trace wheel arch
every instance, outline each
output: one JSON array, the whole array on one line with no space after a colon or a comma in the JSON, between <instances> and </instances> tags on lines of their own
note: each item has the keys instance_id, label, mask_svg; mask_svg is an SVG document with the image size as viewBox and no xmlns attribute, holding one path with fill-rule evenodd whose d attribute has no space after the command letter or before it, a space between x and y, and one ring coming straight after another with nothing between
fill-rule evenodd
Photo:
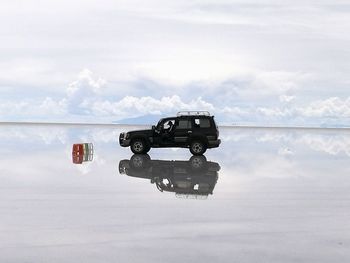
<instances>
[{"instance_id":1,"label":"wheel arch","mask_svg":"<svg viewBox=\"0 0 350 263\"><path fill-rule=\"evenodd\" d=\"M133 135L135 136L131 136L130 139L130 144L136 140L141 140L145 142L148 147L150 147L151 146L149 138L146 137L148 136L140 135Z\"/></svg>"}]
</instances>

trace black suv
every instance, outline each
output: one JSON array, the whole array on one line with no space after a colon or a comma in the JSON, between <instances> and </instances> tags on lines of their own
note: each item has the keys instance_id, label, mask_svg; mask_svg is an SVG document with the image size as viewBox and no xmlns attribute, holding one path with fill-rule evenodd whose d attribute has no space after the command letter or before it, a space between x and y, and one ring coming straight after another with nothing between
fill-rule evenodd
<instances>
[{"instance_id":1,"label":"black suv","mask_svg":"<svg viewBox=\"0 0 350 263\"><path fill-rule=\"evenodd\" d=\"M164 147L174 147L189 148L193 155L201 155L205 152L207 148L214 148L219 146L221 142L219 138L219 133L218 128L214 120L214 116L210 116L209 112L197 111L184 112L179 112L176 117L169 117L161 119L156 126L152 126L152 129L132 131L120 134L119 139L120 145L124 147L130 147L132 152L136 154L143 154L148 152L151 147L157 148Z\"/></svg>"}]
</instances>

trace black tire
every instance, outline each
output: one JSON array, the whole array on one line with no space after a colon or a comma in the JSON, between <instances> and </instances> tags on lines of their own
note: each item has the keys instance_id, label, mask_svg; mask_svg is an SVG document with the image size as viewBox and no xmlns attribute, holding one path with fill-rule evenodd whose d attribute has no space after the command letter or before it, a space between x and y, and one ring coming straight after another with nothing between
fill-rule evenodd
<instances>
[{"instance_id":1,"label":"black tire","mask_svg":"<svg viewBox=\"0 0 350 263\"><path fill-rule=\"evenodd\" d=\"M148 167L149 163L151 159L149 155L147 154L135 154L131 157L130 161L130 165L134 168L136 169L140 169Z\"/></svg>"},{"instance_id":2,"label":"black tire","mask_svg":"<svg viewBox=\"0 0 350 263\"><path fill-rule=\"evenodd\" d=\"M131 150L134 154L144 154L148 152L150 148L143 139L136 139L132 141L130 146Z\"/></svg>"},{"instance_id":3,"label":"black tire","mask_svg":"<svg viewBox=\"0 0 350 263\"><path fill-rule=\"evenodd\" d=\"M192 156L189 161L191 166L191 169L194 170L201 170L206 167L207 161L206 157L202 155L200 156Z\"/></svg>"},{"instance_id":4,"label":"black tire","mask_svg":"<svg viewBox=\"0 0 350 263\"><path fill-rule=\"evenodd\" d=\"M190 147L190 152L194 155L202 155L206 152L207 146L202 141L198 140L195 140L191 142Z\"/></svg>"}]
</instances>

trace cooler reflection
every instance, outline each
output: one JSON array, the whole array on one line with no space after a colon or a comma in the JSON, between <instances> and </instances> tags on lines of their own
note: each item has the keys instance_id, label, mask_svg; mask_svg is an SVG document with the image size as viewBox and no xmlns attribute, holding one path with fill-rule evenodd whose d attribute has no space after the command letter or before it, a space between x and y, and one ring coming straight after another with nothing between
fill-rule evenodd
<instances>
[{"instance_id":1,"label":"cooler reflection","mask_svg":"<svg viewBox=\"0 0 350 263\"><path fill-rule=\"evenodd\" d=\"M121 160L119 163L119 173L134 177L149 179L152 184L155 184L159 191L175 192L176 197L182 198L201 199L206 199L210 193L212 194L218 179L218 172L220 169L220 165L215 162L207 161L205 156L192 156L189 161L175 160L151 160L150 155L134 155L128 160Z\"/></svg>"}]
</instances>

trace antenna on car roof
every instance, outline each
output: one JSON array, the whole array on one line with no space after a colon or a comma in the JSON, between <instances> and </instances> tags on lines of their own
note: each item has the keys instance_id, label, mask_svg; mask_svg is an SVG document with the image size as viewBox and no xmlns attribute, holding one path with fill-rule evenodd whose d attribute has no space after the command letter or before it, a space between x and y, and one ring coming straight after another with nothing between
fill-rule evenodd
<instances>
[{"instance_id":1,"label":"antenna on car roof","mask_svg":"<svg viewBox=\"0 0 350 263\"><path fill-rule=\"evenodd\" d=\"M179 111L177 114L178 118L180 116L210 116L210 113L207 111Z\"/></svg>"}]
</instances>

